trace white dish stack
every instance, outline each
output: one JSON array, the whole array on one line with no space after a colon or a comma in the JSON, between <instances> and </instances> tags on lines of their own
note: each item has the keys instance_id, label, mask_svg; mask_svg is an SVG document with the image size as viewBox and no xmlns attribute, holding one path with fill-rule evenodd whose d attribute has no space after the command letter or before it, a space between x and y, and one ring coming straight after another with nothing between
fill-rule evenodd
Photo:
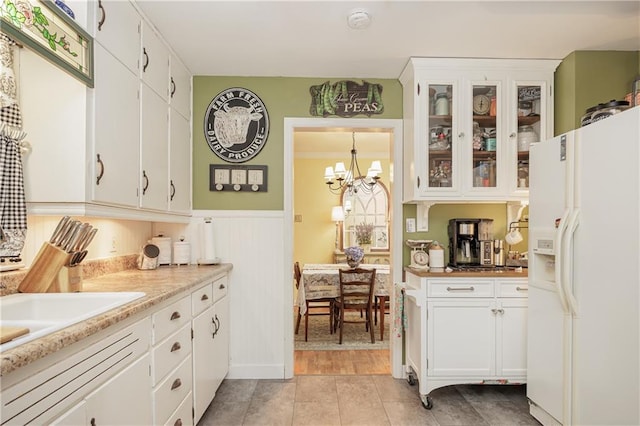
<instances>
[{"instance_id":1,"label":"white dish stack","mask_svg":"<svg viewBox=\"0 0 640 426\"><path fill-rule=\"evenodd\" d=\"M171 245L171 237L164 237L160 235L152 238L151 243L157 246L160 250L158 258L158 265L170 265L172 256Z\"/></svg>"}]
</instances>

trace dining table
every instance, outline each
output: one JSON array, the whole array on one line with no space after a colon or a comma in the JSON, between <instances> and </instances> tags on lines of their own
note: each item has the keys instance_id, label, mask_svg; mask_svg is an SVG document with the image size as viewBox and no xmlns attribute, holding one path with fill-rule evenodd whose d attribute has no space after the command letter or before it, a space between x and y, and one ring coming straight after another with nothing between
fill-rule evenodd
<instances>
[{"instance_id":1,"label":"dining table","mask_svg":"<svg viewBox=\"0 0 640 426\"><path fill-rule=\"evenodd\" d=\"M353 269L347 264L311 264L307 263L302 267L301 281L298 290L298 296L297 301L302 316L306 311L306 301L328 298L336 298L340 296L340 288L339 269ZM390 266L382 264L359 264L359 268L376 270L376 276L374 286L374 295L379 299L379 305L378 309L380 318L380 339L383 340L384 332L384 319L386 302L389 298L391 291L391 285Z\"/></svg>"}]
</instances>

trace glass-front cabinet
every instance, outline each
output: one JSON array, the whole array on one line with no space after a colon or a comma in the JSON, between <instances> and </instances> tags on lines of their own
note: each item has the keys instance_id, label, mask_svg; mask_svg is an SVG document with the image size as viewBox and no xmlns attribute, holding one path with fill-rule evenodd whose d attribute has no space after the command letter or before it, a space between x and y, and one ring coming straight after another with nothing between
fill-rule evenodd
<instances>
[{"instance_id":1,"label":"glass-front cabinet","mask_svg":"<svg viewBox=\"0 0 640 426\"><path fill-rule=\"evenodd\" d=\"M404 139L404 202L465 200L470 201L505 201L526 199L528 195L529 148L531 144L553 136L553 101L552 90L553 74L559 62L554 60L453 59L449 58L411 58L400 77L403 89Z\"/></svg>"}]
</instances>

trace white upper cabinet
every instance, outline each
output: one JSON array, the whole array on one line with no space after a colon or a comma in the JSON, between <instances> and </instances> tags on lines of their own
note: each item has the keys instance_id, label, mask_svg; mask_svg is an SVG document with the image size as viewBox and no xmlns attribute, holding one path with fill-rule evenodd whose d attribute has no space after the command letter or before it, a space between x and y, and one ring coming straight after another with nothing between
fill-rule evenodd
<instances>
[{"instance_id":1,"label":"white upper cabinet","mask_svg":"<svg viewBox=\"0 0 640 426\"><path fill-rule=\"evenodd\" d=\"M168 175L169 171L168 154L169 147L168 142L168 107L166 103L159 95L143 84L141 88L141 156L140 175L141 181L140 186L141 190L140 207L157 210L168 210Z\"/></svg>"},{"instance_id":2,"label":"white upper cabinet","mask_svg":"<svg viewBox=\"0 0 640 426\"><path fill-rule=\"evenodd\" d=\"M178 112L184 117L189 119L191 115L191 74L178 58L174 55L172 55L170 65L170 104L172 108Z\"/></svg>"},{"instance_id":3,"label":"white upper cabinet","mask_svg":"<svg viewBox=\"0 0 640 426\"><path fill-rule=\"evenodd\" d=\"M552 136L553 124L553 98L552 91L553 73L559 62L550 60L460 59L443 58L411 58L399 79L403 85L404 119L404 202L441 201L456 199L471 201L506 201L526 198L528 194L528 145L517 141L529 137L523 133L533 129L536 134L536 142Z\"/></svg>"},{"instance_id":4,"label":"white upper cabinet","mask_svg":"<svg viewBox=\"0 0 640 426\"><path fill-rule=\"evenodd\" d=\"M142 27L142 43L140 69L140 74L142 81L155 91L163 100L167 101L169 96L169 50L147 22L143 20Z\"/></svg>"},{"instance_id":5,"label":"white upper cabinet","mask_svg":"<svg viewBox=\"0 0 640 426\"><path fill-rule=\"evenodd\" d=\"M93 121L94 145L92 156L93 173L90 184L93 189L92 201L132 207L138 207L138 173L140 162L140 112L138 95L139 79L119 61L99 45L96 45L95 52L96 71L95 76L95 88L93 93L94 113L88 116Z\"/></svg>"},{"instance_id":6,"label":"white upper cabinet","mask_svg":"<svg viewBox=\"0 0 640 426\"><path fill-rule=\"evenodd\" d=\"M169 185L169 210L173 212L181 212L186 213L191 210L191 137L190 124L189 120L181 115L171 108L170 115L170 130L169 173L170 178Z\"/></svg>"},{"instance_id":7,"label":"white upper cabinet","mask_svg":"<svg viewBox=\"0 0 640 426\"><path fill-rule=\"evenodd\" d=\"M137 75L140 56L140 30L141 18L133 6L129 1L115 0L99 0L95 6L96 11L95 34L95 40L103 46L109 51L128 68Z\"/></svg>"}]
</instances>

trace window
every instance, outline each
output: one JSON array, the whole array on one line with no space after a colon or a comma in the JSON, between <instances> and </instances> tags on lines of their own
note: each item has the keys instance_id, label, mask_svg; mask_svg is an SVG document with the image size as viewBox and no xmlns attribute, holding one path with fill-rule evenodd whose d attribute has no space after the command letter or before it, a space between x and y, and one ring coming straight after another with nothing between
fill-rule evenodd
<instances>
[{"instance_id":1,"label":"window","mask_svg":"<svg viewBox=\"0 0 640 426\"><path fill-rule=\"evenodd\" d=\"M341 198L341 203L345 212L345 219L343 223L343 229L342 248L357 245L355 228L357 224L365 223L374 225L372 238L371 249L383 251L389 249L389 194L387 188L382 182L378 181L371 191L343 191ZM360 178L353 181L357 188Z\"/></svg>"}]
</instances>

